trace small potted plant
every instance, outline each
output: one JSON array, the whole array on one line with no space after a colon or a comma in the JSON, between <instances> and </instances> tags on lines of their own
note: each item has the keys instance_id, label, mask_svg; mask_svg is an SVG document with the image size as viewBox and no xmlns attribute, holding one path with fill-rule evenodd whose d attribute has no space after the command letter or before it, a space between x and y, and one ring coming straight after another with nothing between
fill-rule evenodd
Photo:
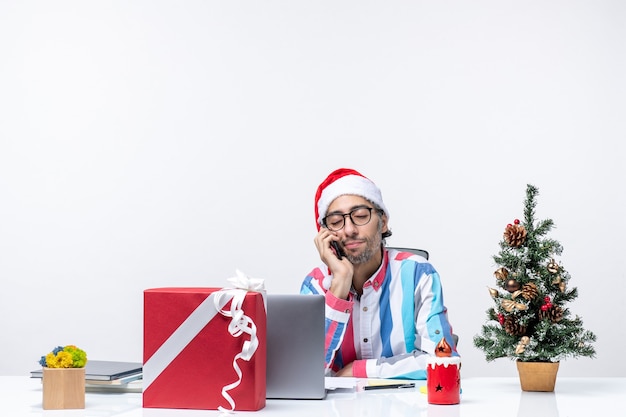
<instances>
[{"instance_id":1,"label":"small potted plant","mask_svg":"<svg viewBox=\"0 0 626 417\"><path fill-rule=\"evenodd\" d=\"M500 252L493 257L497 267L494 273L497 288L488 288L495 305L487 310L487 322L482 326L481 333L473 337L474 346L484 351L487 361L503 357L516 360L522 391L553 391L560 360L569 357L595 357L595 351L591 343L597 339L593 333L584 329L581 318L572 314L566 305L578 297L577 288L569 285L571 277L562 265L554 259L563 252L559 241L545 237L554 225L552 219L535 222L535 212L537 188L527 184L523 221L515 220L506 226L500 245Z\"/></svg>"},{"instance_id":2,"label":"small potted plant","mask_svg":"<svg viewBox=\"0 0 626 417\"><path fill-rule=\"evenodd\" d=\"M85 351L73 345L59 346L41 358L39 362L43 368L42 378L43 388L43 409L81 409L85 408L85 366L87 362L87 356Z\"/></svg>"}]
</instances>

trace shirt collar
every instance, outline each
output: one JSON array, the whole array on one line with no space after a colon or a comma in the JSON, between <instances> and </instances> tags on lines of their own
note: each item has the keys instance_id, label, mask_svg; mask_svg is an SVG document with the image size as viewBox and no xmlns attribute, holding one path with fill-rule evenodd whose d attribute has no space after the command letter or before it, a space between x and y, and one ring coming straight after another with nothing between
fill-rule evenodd
<instances>
[{"instance_id":1,"label":"shirt collar","mask_svg":"<svg viewBox=\"0 0 626 417\"><path fill-rule=\"evenodd\" d=\"M383 283L386 276L387 269L388 263L388 254L387 250L383 246L383 257L381 265L377 271L365 282L364 287L372 286L376 292L381 288Z\"/></svg>"}]
</instances>

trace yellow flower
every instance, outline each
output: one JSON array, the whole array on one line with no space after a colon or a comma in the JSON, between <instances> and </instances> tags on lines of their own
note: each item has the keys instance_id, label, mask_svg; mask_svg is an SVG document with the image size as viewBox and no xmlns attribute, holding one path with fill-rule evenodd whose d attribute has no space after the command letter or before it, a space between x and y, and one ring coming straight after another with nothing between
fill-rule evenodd
<instances>
[{"instance_id":1,"label":"yellow flower","mask_svg":"<svg viewBox=\"0 0 626 417\"><path fill-rule=\"evenodd\" d=\"M46 360L47 366L51 368L69 368L73 366L73 361L72 354L64 351L59 351L56 356L52 353L46 354Z\"/></svg>"}]
</instances>

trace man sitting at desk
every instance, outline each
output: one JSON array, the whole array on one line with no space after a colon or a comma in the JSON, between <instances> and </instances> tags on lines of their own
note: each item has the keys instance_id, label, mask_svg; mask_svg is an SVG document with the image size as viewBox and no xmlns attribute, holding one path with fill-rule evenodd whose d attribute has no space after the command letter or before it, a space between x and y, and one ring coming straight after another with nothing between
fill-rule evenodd
<instances>
[{"instance_id":1,"label":"man sitting at desk","mask_svg":"<svg viewBox=\"0 0 626 417\"><path fill-rule=\"evenodd\" d=\"M458 355L443 300L442 285L439 275L431 264L421 256L385 248L385 239L392 234L388 225L389 213L383 202L381 191L373 182L355 170L342 168L333 172L319 185L315 198L315 214L318 231L314 241L324 264L312 270L303 281L300 292L304 294L324 294L326 301L326 375L381 378L426 379L426 361L443 337L452 348L454 355Z\"/></svg>"}]
</instances>

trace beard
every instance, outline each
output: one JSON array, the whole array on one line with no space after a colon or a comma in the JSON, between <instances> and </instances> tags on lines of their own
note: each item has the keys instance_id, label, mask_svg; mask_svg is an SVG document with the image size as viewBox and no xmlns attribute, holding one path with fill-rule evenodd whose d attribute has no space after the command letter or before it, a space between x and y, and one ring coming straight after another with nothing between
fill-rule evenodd
<instances>
[{"instance_id":1,"label":"beard","mask_svg":"<svg viewBox=\"0 0 626 417\"><path fill-rule=\"evenodd\" d=\"M373 238L369 238L365 239L366 245L364 250L361 254L355 255L347 255L348 260L354 265L363 264L367 263L375 254L379 251L382 244L382 234L381 236L382 225L379 220L377 231Z\"/></svg>"}]
</instances>

